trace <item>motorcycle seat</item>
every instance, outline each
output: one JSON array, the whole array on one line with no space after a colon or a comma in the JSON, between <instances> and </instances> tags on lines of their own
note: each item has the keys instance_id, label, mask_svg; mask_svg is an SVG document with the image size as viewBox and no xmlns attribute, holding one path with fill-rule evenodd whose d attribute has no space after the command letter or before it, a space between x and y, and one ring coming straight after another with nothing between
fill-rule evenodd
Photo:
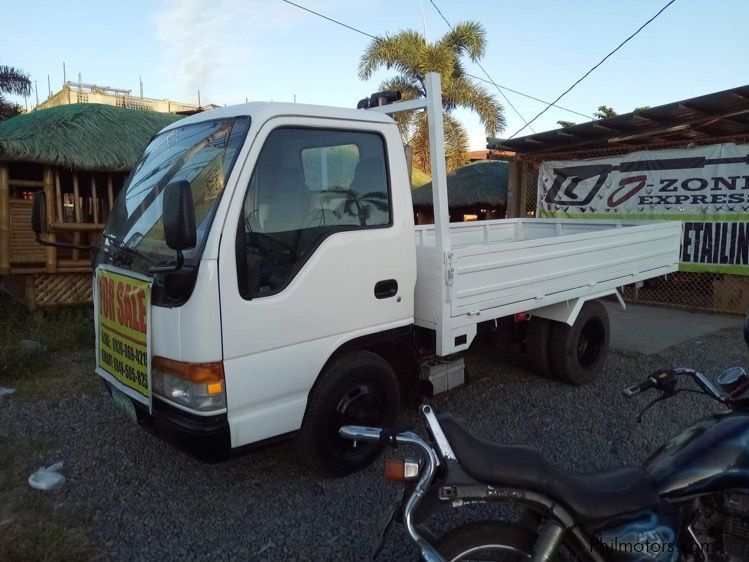
<instances>
[{"instance_id":1,"label":"motorcycle seat","mask_svg":"<svg viewBox=\"0 0 749 562\"><path fill-rule=\"evenodd\" d=\"M543 494L567 506L577 517L586 521L599 520L652 507L658 502L657 488L650 477L641 467L625 467L590 473L573 473L554 466L535 448L527 446L498 444L482 438L465 429L450 414L441 414L438 419L462 469L471 477L481 482L493 485L522 488Z\"/></svg>"}]
</instances>

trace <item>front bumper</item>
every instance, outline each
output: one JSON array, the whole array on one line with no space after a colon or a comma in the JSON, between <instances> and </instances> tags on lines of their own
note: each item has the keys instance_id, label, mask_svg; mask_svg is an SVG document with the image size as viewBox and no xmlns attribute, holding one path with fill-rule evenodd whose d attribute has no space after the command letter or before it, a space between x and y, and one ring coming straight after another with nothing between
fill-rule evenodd
<instances>
[{"instance_id":1,"label":"front bumper","mask_svg":"<svg viewBox=\"0 0 749 562\"><path fill-rule=\"evenodd\" d=\"M231 452L230 432L227 415L223 414L207 416L200 416L183 411L161 400L154 398L152 413L141 403L131 399L135 408L139 425L144 429L152 433L172 445L198 459L206 462L225 460ZM111 396L111 389L109 384L105 383Z\"/></svg>"}]
</instances>

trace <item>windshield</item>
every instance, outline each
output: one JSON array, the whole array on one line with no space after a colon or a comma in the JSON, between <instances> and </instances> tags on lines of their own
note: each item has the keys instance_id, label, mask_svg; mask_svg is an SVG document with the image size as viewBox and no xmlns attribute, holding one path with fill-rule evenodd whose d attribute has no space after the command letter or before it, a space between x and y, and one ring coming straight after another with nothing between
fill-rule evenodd
<instances>
[{"instance_id":1,"label":"windshield","mask_svg":"<svg viewBox=\"0 0 749 562\"><path fill-rule=\"evenodd\" d=\"M156 136L149 145L118 196L104 232L104 246L112 254L122 253L137 256L151 264L173 260L176 253L165 244L163 231L162 208L163 192L167 185L175 181L184 180L190 182L194 205L197 230L197 243L194 249L184 251L185 263L193 263L199 259L226 181L249 129L249 117L241 117L202 122L169 130Z\"/></svg>"}]
</instances>

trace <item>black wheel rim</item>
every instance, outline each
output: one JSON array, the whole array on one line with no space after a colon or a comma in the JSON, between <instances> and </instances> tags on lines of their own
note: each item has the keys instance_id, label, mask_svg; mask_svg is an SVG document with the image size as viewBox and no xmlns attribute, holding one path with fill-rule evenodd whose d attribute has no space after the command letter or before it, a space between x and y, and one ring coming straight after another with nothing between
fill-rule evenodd
<instances>
[{"instance_id":1,"label":"black wheel rim","mask_svg":"<svg viewBox=\"0 0 749 562\"><path fill-rule=\"evenodd\" d=\"M331 440L334 448L337 453L348 456L355 456L372 447L373 443L366 443L348 440L340 437L339 430L343 425L354 425L378 427L382 427L384 416L384 401L383 394L379 386L369 381L359 381L350 385L341 395L331 420L330 429Z\"/></svg>"},{"instance_id":2,"label":"black wheel rim","mask_svg":"<svg viewBox=\"0 0 749 562\"><path fill-rule=\"evenodd\" d=\"M605 330L603 324L599 321L595 319L587 322L580 331L577 344L577 355L579 364L584 368L590 368L597 362L604 344L605 336Z\"/></svg>"}]
</instances>

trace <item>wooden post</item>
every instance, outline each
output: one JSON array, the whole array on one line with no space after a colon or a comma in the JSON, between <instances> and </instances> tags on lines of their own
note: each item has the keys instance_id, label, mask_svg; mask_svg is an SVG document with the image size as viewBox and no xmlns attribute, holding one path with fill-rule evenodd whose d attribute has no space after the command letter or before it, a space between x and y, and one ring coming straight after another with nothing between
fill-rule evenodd
<instances>
[{"instance_id":1,"label":"wooden post","mask_svg":"<svg viewBox=\"0 0 749 562\"><path fill-rule=\"evenodd\" d=\"M10 271L10 205L9 201L10 197L9 176L7 166L0 166L0 275L7 275Z\"/></svg>"},{"instance_id":2,"label":"wooden post","mask_svg":"<svg viewBox=\"0 0 749 562\"><path fill-rule=\"evenodd\" d=\"M108 207L108 211L112 211L114 199L113 184L112 175L108 173L107 178L107 185Z\"/></svg>"},{"instance_id":3,"label":"wooden post","mask_svg":"<svg viewBox=\"0 0 749 562\"><path fill-rule=\"evenodd\" d=\"M62 197L60 176L59 171L55 171L55 191L56 195L57 215L57 222L59 223L63 222L63 204Z\"/></svg>"},{"instance_id":4,"label":"wooden post","mask_svg":"<svg viewBox=\"0 0 749 562\"><path fill-rule=\"evenodd\" d=\"M35 275L31 274L23 275L24 283L24 299L28 310L32 312L36 310L36 299L34 281Z\"/></svg>"},{"instance_id":5,"label":"wooden post","mask_svg":"<svg viewBox=\"0 0 749 562\"><path fill-rule=\"evenodd\" d=\"M92 201L92 205L93 223L100 223L100 218L99 207L97 191L96 183L94 174L92 172L90 183L90 188Z\"/></svg>"},{"instance_id":6,"label":"wooden post","mask_svg":"<svg viewBox=\"0 0 749 562\"><path fill-rule=\"evenodd\" d=\"M55 192L54 179L54 174L53 170L49 168L45 168L43 178L46 207L47 220L48 226L54 222L52 219L56 214ZM45 249L45 255L46 269L48 273L56 273L57 269L57 248L47 246ZM48 234L48 240L54 242L57 237L53 234Z\"/></svg>"},{"instance_id":7,"label":"wooden post","mask_svg":"<svg viewBox=\"0 0 749 562\"><path fill-rule=\"evenodd\" d=\"M520 204L522 189L522 162L519 160L514 160L509 163L507 202L507 218L516 218L520 217Z\"/></svg>"},{"instance_id":8,"label":"wooden post","mask_svg":"<svg viewBox=\"0 0 749 562\"><path fill-rule=\"evenodd\" d=\"M74 219L76 223L81 223L81 213L79 197L79 185L77 172L73 174L74 208ZM73 244L80 245L80 234L76 231L73 235ZM72 257L73 261L79 261L79 250L72 250Z\"/></svg>"}]
</instances>

